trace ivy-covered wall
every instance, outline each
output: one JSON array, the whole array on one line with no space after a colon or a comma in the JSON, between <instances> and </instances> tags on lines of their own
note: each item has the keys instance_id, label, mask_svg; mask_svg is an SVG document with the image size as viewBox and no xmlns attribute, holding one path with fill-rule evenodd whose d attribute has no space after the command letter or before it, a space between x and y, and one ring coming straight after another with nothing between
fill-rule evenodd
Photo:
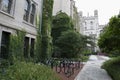
<instances>
[{"instance_id":1,"label":"ivy-covered wall","mask_svg":"<svg viewBox=\"0 0 120 80\"><path fill-rule=\"evenodd\" d=\"M24 31L18 31L17 29L16 34L17 35L11 35L10 38L10 44L9 51L10 49L9 54L9 59L11 63L12 61L12 63L17 60L22 61L24 60L24 40L26 32Z\"/></svg>"},{"instance_id":2,"label":"ivy-covered wall","mask_svg":"<svg viewBox=\"0 0 120 80\"><path fill-rule=\"evenodd\" d=\"M38 39L37 44L38 46L35 47L38 48L37 51L36 50L38 57L37 55L37 60L43 63L44 63L46 59L51 57L52 49L52 40L51 33L52 19L52 14L53 4L53 0L43 0L43 5L42 10L43 8L42 13L42 25L41 23L42 26L39 25L40 28L41 26L41 32L38 31L38 34L37 41Z\"/></svg>"}]
</instances>

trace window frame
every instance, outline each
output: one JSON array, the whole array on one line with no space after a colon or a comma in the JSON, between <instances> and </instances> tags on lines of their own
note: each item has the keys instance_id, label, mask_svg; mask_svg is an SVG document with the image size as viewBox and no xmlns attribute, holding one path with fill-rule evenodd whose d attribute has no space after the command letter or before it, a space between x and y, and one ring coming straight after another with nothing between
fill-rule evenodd
<instances>
[{"instance_id":1,"label":"window frame","mask_svg":"<svg viewBox=\"0 0 120 80\"><path fill-rule=\"evenodd\" d=\"M90 24L93 25L93 21L90 21Z\"/></svg>"},{"instance_id":2,"label":"window frame","mask_svg":"<svg viewBox=\"0 0 120 80\"><path fill-rule=\"evenodd\" d=\"M0 5L0 11L8 14L13 14L13 8L14 0L8 0L8 4L7 11L2 10L4 9L4 5L6 4L3 4L3 1L5 0L1 0Z\"/></svg>"},{"instance_id":3,"label":"window frame","mask_svg":"<svg viewBox=\"0 0 120 80\"><path fill-rule=\"evenodd\" d=\"M34 24L35 20L36 7L35 4L32 4L31 7L32 8L30 14L30 23L33 24Z\"/></svg>"},{"instance_id":4,"label":"window frame","mask_svg":"<svg viewBox=\"0 0 120 80\"><path fill-rule=\"evenodd\" d=\"M35 22L36 10L37 12L36 8L36 4L32 1L30 0L25 0L25 2L28 1L30 4L31 5L27 8L29 8L28 19L26 20L24 19L25 13L25 6L24 4L24 9L23 20L29 24L34 25L35 25ZM35 10L32 9L33 7L34 4L34 8ZM34 14L33 12L34 10ZM27 3L25 3L25 4L26 4ZM32 19L32 17L33 17L33 18Z\"/></svg>"},{"instance_id":5,"label":"window frame","mask_svg":"<svg viewBox=\"0 0 120 80\"><path fill-rule=\"evenodd\" d=\"M25 0L24 10L23 21L24 19L27 23L29 20L30 8L31 4L29 0ZM27 10L26 7L26 2L27 4Z\"/></svg>"}]
</instances>

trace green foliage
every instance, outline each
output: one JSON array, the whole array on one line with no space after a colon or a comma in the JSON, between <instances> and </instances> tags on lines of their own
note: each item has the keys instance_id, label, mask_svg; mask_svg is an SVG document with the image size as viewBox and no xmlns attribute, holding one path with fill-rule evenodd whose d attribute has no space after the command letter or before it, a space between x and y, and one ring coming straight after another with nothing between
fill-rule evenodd
<instances>
[{"instance_id":1,"label":"green foliage","mask_svg":"<svg viewBox=\"0 0 120 80\"><path fill-rule=\"evenodd\" d=\"M70 19L71 20L69 16L65 13L60 11L60 13L59 11L57 15L53 17L53 28L56 28L59 27L57 28L62 27L71 27L70 21L71 23Z\"/></svg>"},{"instance_id":2,"label":"green foliage","mask_svg":"<svg viewBox=\"0 0 120 80\"><path fill-rule=\"evenodd\" d=\"M105 62L102 67L103 68L106 70L113 79L114 80L120 80L120 57L116 58L115 58Z\"/></svg>"},{"instance_id":3,"label":"green foliage","mask_svg":"<svg viewBox=\"0 0 120 80\"><path fill-rule=\"evenodd\" d=\"M41 34L38 32L37 34L35 47L35 61L38 62L40 61L41 57Z\"/></svg>"},{"instance_id":4,"label":"green foliage","mask_svg":"<svg viewBox=\"0 0 120 80\"><path fill-rule=\"evenodd\" d=\"M103 33L102 33L98 42L98 44L102 51L107 53L111 53L116 56L119 55L120 55L120 43L119 45L120 39L120 18L116 16L115 16L111 18L109 23L105 29Z\"/></svg>"},{"instance_id":5,"label":"green foliage","mask_svg":"<svg viewBox=\"0 0 120 80\"><path fill-rule=\"evenodd\" d=\"M82 48L81 46L81 53L84 55L88 55L92 53L91 48L93 48L95 45L94 41L93 43L93 38L91 36L81 35L81 42L82 40L81 44ZM88 46L89 44L91 47L90 49Z\"/></svg>"},{"instance_id":6,"label":"green foliage","mask_svg":"<svg viewBox=\"0 0 120 80\"><path fill-rule=\"evenodd\" d=\"M24 42L25 34L26 34L24 30L22 31L18 31L17 30L16 35L11 35L10 38L10 45L9 58L10 62L13 62L17 60L23 61L24 57L24 50L23 52L24 48Z\"/></svg>"},{"instance_id":7,"label":"green foliage","mask_svg":"<svg viewBox=\"0 0 120 80\"><path fill-rule=\"evenodd\" d=\"M73 29L73 25L69 16L65 13L60 11L60 13L59 11L57 15L53 17L53 22L52 23L53 25L52 30L53 44L55 44L55 40L57 40L57 39L62 33L63 32L68 30Z\"/></svg>"},{"instance_id":8,"label":"green foliage","mask_svg":"<svg viewBox=\"0 0 120 80\"><path fill-rule=\"evenodd\" d=\"M60 11L57 15L53 17L53 22L52 22L53 24L52 29L53 45L54 46L53 53L53 57L63 57L61 58L65 57L69 58L78 56L79 53L87 49L86 46L87 48L87 44L89 44L93 46L94 46L94 43L92 42L92 38L87 36L82 35L76 32L74 29L76 23L73 24L73 20L65 13Z\"/></svg>"},{"instance_id":9,"label":"green foliage","mask_svg":"<svg viewBox=\"0 0 120 80\"><path fill-rule=\"evenodd\" d=\"M57 76L55 72L53 72L53 70L48 67L44 65L40 65L32 63L20 62L16 62L15 64L11 66L7 69L6 68L6 72L4 74L0 73L0 79L3 80L60 80L58 76Z\"/></svg>"},{"instance_id":10,"label":"green foliage","mask_svg":"<svg viewBox=\"0 0 120 80\"><path fill-rule=\"evenodd\" d=\"M41 58L41 30L40 19L40 15L37 15L36 20L37 32L36 40L35 47L35 58L34 58L36 62L39 62Z\"/></svg>"},{"instance_id":11,"label":"green foliage","mask_svg":"<svg viewBox=\"0 0 120 80\"><path fill-rule=\"evenodd\" d=\"M87 56L91 54L91 50L87 49L86 49L82 51L82 54Z\"/></svg>"},{"instance_id":12,"label":"green foliage","mask_svg":"<svg viewBox=\"0 0 120 80\"><path fill-rule=\"evenodd\" d=\"M84 55L80 57L81 61L83 62L87 62L89 58L89 56L84 56Z\"/></svg>"},{"instance_id":13,"label":"green foliage","mask_svg":"<svg viewBox=\"0 0 120 80\"><path fill-rule=\"evenodd\" d=\"M56 43L57 45L61 50L60 49L61 57L64 58L72 58L78 56L78 54L79 54L81 49L81 45L80 45L82 41L81 42L80 34L74 31L70 30L70 31L63 32L61 36L57 39Z\"/></svg>"},{"instance_id":14,"label":"green foliage","mask_svg":"<svg viewBox=\"0 0 120 80\"><path fill-rule=\"evenodd\" d=\"M6 68L10 65L9 61L5 59L1 59L0 62L0 67L1 69Z\"/></svg>"},{"instance_id":15,"label":"green foliage","mask_svg":"<svg viewBox=\"0 0 120 80\"><path fill-rule=\"evenodd\" d=\"M52 42L51 33L52 17L52 13L53 5L53 0L43 0L43 10L42 15L43 13L42 17L42 21L41 32L41 52L39 56L40 56L39 60L44 63L47 58L51 57L51 55L52 51L51 53L52 49L51 51L52 47L51 49L52 45L51 46Z\"/></svg>"}]
</instances>

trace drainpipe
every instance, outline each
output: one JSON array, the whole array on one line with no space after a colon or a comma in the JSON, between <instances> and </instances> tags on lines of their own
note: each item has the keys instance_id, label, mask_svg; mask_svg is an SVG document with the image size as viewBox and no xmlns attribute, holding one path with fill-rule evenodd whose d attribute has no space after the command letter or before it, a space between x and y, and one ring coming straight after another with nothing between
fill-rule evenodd
<instances>
[{"instance_id":1,"label":"drainpipe","mask_svg":"<svg viewBox=\"0 0 120 80\"><path fill-rule=\"evenodd\" d=\"M42 23L42 19L43 9L43 0L41 0L41 6L40 6L41 8L40 12L41 10L40 19L40 36L41 34Z\"/></svg>"}]
</instances>

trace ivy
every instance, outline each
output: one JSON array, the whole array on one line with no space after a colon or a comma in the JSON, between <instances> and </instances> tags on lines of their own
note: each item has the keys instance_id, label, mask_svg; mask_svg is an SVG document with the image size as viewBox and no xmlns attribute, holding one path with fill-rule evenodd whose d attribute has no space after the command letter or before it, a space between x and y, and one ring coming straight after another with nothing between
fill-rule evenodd
<instances>
[{"instance_id":1,"label":"ivy","mask_svg":"<svg viewBox=\"0 0 120 80\"><path fill-rule=\"evenodd\" d=\"M26 35L25 31L18 31L17 29L16 35L11 35L10 38L10 48L9 55L10 57L9 58L11 62L13 62L17 60L22 61L24 60L24 43L25 33Z\"/></svg>"},{"instance_id":2,"label":"ivy","mask_svg":"<svg viewBox=\"0 0 120 80\"><path fill-rule=\"evenodd\" d=\"M37 39L36 48L36 53L38 63L39 61L43 63L44 63L46 59L51 57L52 49L52 41L51 32L52 18L52 14L53 4L53 0L43 0L43 9L42 16L42 20L41 33L38 29ZM39 28L40 30L40 26L39 24Z\"/></svg>"}]
</instances>

